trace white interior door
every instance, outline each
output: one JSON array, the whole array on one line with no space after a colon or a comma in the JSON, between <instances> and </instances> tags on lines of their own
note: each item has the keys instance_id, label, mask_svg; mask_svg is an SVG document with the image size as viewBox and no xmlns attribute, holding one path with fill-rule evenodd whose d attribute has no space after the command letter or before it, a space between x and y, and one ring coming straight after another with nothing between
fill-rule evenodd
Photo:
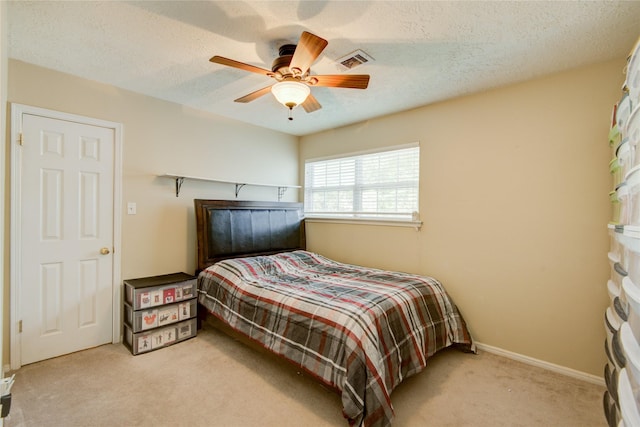
<instances>
[{"instance_id":1,"label":"white interior door","mask_svg":"<svg viewBox=\"0 0 640 427\"><path fill-rule=\"evenodd\" d=\"M114 178L115 129L23 113L22 118L22 138L20 167L20 254L19 296L20 362L25 364L112 342L114 324L113 315Z\"/></svg>"}]
</instances>

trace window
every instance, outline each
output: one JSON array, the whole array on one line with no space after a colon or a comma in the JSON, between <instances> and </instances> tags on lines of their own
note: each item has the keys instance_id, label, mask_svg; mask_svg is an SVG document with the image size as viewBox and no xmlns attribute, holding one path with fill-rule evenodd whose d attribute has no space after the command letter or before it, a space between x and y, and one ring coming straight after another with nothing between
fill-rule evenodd
<instances>
[{"instance_id":1,"label":"window","mask_svg":"<svg viewBox=\"0 0 640 427\"><path fill-rule=\"evenodd\" d=\"M419 169L419 145L413 144L379 151L336 158L313 160L308 160L305 165L305 215L309 217L398 220L410 221L416 219L418 207Z\"/></svg>"}]
</instances>

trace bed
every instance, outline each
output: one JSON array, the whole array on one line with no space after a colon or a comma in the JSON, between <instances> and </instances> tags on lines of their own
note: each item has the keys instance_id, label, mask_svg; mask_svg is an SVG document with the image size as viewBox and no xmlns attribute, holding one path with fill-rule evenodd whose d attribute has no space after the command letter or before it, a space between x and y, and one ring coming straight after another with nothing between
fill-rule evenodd
<instances>
[{"instance_id":1,"label":"bed","mask_svg":"<svg viewBox=\"0 0 640 427\"><path fill-rule=\"evenodd\" d=\"M306 250L302 204L281 202L273 203L209 200L194 200L198 235L198 301L207 312L277 355L285 358L340 394L345 417L352 426L376 427L391 425L394 413L390 397L393 390L402 380L423 370L429 357L441 349L454 346L469 353L476 350L464 320L439 281L434 278L344 264Z\"/></svg>"}]
</instances>

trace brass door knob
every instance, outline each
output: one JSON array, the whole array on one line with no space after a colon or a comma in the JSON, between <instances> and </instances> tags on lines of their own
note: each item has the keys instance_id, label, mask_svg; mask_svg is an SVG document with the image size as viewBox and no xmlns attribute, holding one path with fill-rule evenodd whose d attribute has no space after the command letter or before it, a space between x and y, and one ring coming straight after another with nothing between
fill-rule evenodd
<instances>
[{"instance_id":1,"label":"brass door knob","mask_svg":"<svg viewBox=\"0 0 640 427\"><path fill-rule=\"evenodd\" d=\"M109 254L110 252L110 250L106 247L104 247L100 249L100 254L105 255Z\"/></svg>"}]
</instances>

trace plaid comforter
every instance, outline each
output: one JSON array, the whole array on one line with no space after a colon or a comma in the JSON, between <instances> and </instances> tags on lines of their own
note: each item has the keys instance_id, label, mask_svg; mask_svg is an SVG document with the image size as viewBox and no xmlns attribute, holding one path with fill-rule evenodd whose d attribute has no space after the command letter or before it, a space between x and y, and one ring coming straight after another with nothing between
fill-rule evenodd
<instances>
[{"instance_id":1,"label":"plaid comforter","mask_svg":"<svg viewBox=\"0 0 640 427\"><path fill-rule=\"evenodd\" d=\"M341 393L344 415L352 426L389 426L393 417L393 409L390 398L391 391L405 378L420 371L426 366L427 358L439 350L452 345L459 345L465 350L474 351L474 345L462 317L440 283L432 278L342 264L310 252L298 251L268 256L232 259L219 262L200 273L198 281L199 300L212 314L273 352L290 360Z\"/></svg>"}]
</instances>

